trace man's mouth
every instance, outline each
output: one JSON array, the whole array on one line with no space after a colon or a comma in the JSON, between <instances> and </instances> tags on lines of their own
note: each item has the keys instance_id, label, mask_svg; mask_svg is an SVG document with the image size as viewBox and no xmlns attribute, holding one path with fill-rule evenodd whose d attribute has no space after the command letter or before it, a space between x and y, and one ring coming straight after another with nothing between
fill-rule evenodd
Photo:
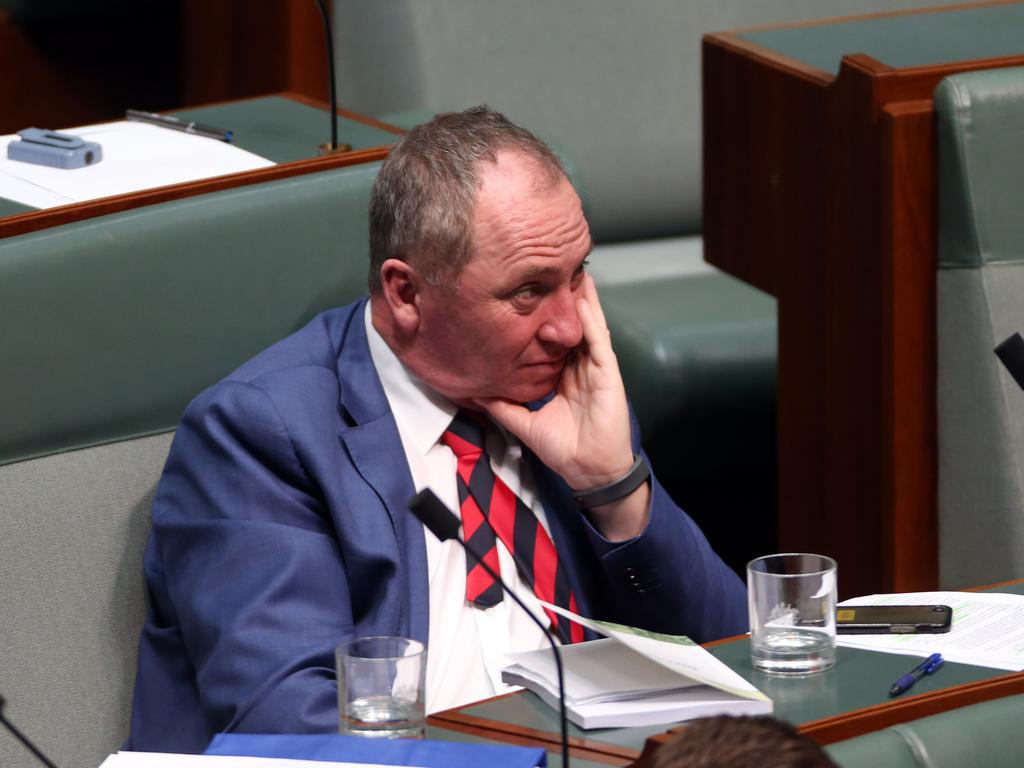
<instances>
[{"instance_id":1,"label":"man's mouth","mask_svg":"<svg viewBox=\"0 0 1024 768\"><path fill-rule=\"evenodd\" d=\"M563 355L556 358L529 363L526 364L527 367L550 368L558 368L563 367L567 359L567 355Z\"/></svg>"}]
</instances>

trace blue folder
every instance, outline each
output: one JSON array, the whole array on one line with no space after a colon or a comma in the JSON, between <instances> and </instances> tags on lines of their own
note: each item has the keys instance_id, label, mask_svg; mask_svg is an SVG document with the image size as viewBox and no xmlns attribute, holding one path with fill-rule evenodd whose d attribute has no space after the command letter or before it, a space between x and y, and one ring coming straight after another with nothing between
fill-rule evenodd
<instances>
[{"instance_id":1,"label":"blue folder","mask_svg":"<svg viewBox=\"0 0 1024 768\"><path fill-rule=\"evenodd\" d=\"M421 766L425 768L532 768L548 765L546 751L540 748L485 744L473 744L432 740L381 740L339 735L275 735L223 733L216 735L204 753L209 755L265 757L378 764L400 766Z\"/></svg>"}]
</instances>

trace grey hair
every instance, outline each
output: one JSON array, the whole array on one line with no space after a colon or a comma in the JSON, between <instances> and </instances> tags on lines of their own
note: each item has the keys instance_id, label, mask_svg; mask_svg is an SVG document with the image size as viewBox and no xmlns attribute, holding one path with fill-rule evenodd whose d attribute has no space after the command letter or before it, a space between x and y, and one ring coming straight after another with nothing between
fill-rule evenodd
<instances>
[{"instance_id":1,"label":"grey hair","mask_svg":"<svg viewBox=\"0 0 1024 768\"><path fill-rule=\"evenodd\" d=\"M373 186L369 212L370 258L369 291L378 296L382 289L380 270L386 259L398 259L413 265L427 281L438 286L453 286L472 253L472 219L479 179L479 164L485 160L494 163L499 149L515 149L536 160L552 185L567 176L562 164L550 148L531 133L486 106L476 106L461 112L439 114L430 121L415 127L390 151Z\"/></svg>"}]
</instances>

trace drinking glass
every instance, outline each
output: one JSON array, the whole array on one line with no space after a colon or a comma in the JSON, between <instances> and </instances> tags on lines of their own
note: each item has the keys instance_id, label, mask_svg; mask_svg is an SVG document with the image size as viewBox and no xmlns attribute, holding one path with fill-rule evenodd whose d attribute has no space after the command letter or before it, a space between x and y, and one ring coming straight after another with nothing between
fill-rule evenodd
<instances>
[{"instance_id":1,"label":"drinking glass","mask_svg":"<svg viewBox=\"0 0 1024 768\"><path fill-rule=\"evenodd\" d=\"M747 565L749 614L751 633L751 654L753 667L770 675L805 675L824 671L835 664L835 645L836 563L832 558L815 554L787 553L765 556L753 560Z\"/></svg>"},{"instance_id":2,"label":"drinking glass","mask_svg":"<svg viewBox=\"0 0 1024 768\"><path fill-rule=\"evenodd\" d=\"M416 640L391 636L353 638L338 645L336 652L340 733L344 734L383 738L423 738L425 733L424 694L425 687L426 653L424 645Z\"/></svg>"}]
</instances>

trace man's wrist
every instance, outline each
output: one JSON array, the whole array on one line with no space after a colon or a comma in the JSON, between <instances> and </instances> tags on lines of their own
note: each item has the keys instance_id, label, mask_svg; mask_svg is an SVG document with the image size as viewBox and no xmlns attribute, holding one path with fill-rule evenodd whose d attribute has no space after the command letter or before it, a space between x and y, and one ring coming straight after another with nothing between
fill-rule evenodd
<instances>
[{"instance_id":1,"label":"man's wrist","mask_svg":"<svg viewBox=\"0 0 1024 768\"><path fill-rule=\"evenodd\" d=\"M644 457L635 455L633 465L625 474L609 483L597 487L573 491L574 497L578 505L586 509L590 509L612 503L628 496L643 484L650 477L650 469Z\"/></svg>"}]
</instances>

